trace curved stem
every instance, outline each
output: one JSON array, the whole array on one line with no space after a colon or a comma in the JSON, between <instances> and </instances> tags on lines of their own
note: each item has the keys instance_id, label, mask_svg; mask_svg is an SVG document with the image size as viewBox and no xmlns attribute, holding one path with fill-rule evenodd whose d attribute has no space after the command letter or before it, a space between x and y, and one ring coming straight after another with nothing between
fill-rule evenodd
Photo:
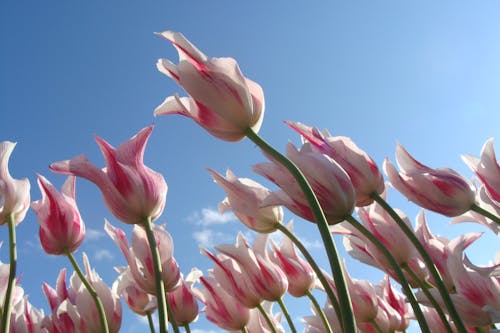
<instances>
[{"instance_id":1,"label":"curved stem","mask_svg":"<svg viewBox=\"0 0 500 333\"><path fill-rule=\"evenodd\" d=\"M264 318L268 326L269 330L271 330L272 333L277 333L277 331L271 319L268 314L263 307L262 304L260 304L256 307Z\"/></svg>"},{"instance_id":2,"label":"curved stem","mask_svg":"<svg viewBox=\"0 0 500 333\"><path fill-rule=\"evenodd\" d=\"M332 333L332 329L329 323L323 310L316 299L310 291L308 290L306 294L308 296L321 320L322 321L325 328L326 333Z\"/></svg>"},{"instance_id":3,"label":"curved stem","mask_svg":"<svg viewBox=\"0 0 500 333\"><path fill-rule=\"evenodd\" d=\"M291 318L287 308L286 307L285 303L283 302L282 298L279 298L277 301L284 314L290 329L292 333L297 333L297 331L294 324L293 323L292 318Z\"/></svg>"},{"instance_id":4,"label":"curved stem","mask_svg":"<svg viewBox=\"0 0 500 333\"><path fill-rule=\"evenodd\" d=\"M500 225L500 217L499 217L488 211L482 208L475 204L473 204L470 209L473 211L478 213L482 215Z\"/></svg>"},{"instance_id":5,"label":"curved stem","mask_svg":"<svg viewBox=\"0 0 500 333\"><path fill-rule=\"evenodd\" d=\"M344 333L355 333L357 330L351 301L346 282L344 270L340 262L340 258L331 234L329 230L327 221L325 216L314 193L304 175L294 163L266 142L256 133L250 127L245 132L246 136L264 151L268 153L274 159L288 169L295 179L306 197L314 217L322 239L329 261L336 287L339 301L341 308L341 322Z\"/></svg>"},{"instance_id":6,"label":"curved stem","mask_svg":"<svg viewBox=\"0 0 500 333\"><path fill-rule=\"evenodd\" d=\"M66 255L74 268L77 274L81 281L84 285L93 299L96 305L99 316L99 318L103 332L104 333L109 333L109 330L106 316L102 302L94 288L84 275L74 257L70 251L66 251Z\"/></svg>"},{"instance_id":7,"label":"curved stem","mask_svg":"<svg viewBox=\"0 0 500 333\"><path fill-rule=\"evenodd\" d=\"M467 330L460 316L457 311L449 294L443 282L440 274L435 265L423 246L409 227L383 198L374 192L369 196L374 199L378 204L384 208L405 234L415 247L424 261L444 302L451 319L454 323L456 328L459 333L467 333Z\"/></svg>"},{"instance_id":8,"label":"curved stem","mask_svg":"<svg viewBox=\"0 0 500 333\"><path fill-rule=\"evenodd\" d=\"M347 221L367 238L370 242L376 246L379 251L381 251L388 261L398 279L401 286L411 305L422 332L430 332L430 330L423 314L419 304L401 268L390 252L387 249L376 237L357 220L351 216L347 218Z\"/></svg>"},{"instance_id":9,"label":"curved stem","mask_svg":"<svg viewBox=\"0 0 500 333\"><path fill-rule=\"evenodd\" d=\"M454 333L449 323L449 321L446 317L442 309L428 289L429 289L428 284L423 281L405 264L401 266L406 272L413 280L417 282L420 288L427 298L436 311L446 329L448 333Z\"/></svg>"},{"instance_id":10,"label":"curved stem","mask_svg":"<svg viewBox=\"0 0 500 333\"><path fill-rule=\"evenodd\" d=\"M189 323L186 323L182 326L185 328L185 332L187 333L191 333L191 332L190 328Z\"/></svg>"},{"instance_id":11,"label":"curved stem","mask_svg":"<svg viewBox=\"0 0 500 333\"><path fill-rule=\"evenodd\" d=\"M167 296L166 300L167 312L170 323L173 329L174 333L179 333L179 329L169 302Z\"/></svg>"},{"instance_id":12,"label":"curved stem","mask_svg":"<svg viewBox=\"0 0 500 333\"><path fill-rule=\"evenodd\" d=\"M14 214L10 213L7 218L8 220L9 244L9 254L10 258L9 267L9 276L8 283L3 306L2 321L2 328L0 332L10 332L10 321L12 306L13 293L15 286L15 280L17 264L16 234L15 227Z\"/></svg>"},{"instance_id":13,"label":"curved stem","mask_svg":"<svg viewBox=\"0 0 500 333\"><path fill-rule=\"evenodd\" d=\"M153 322L152 315L150 311L148 311L146 312L148 323L150 330L151 333L155 333L154 323Z\"/></svg>"},{"instance_id":14,"label":"curved stem","mask_svg":"<svg viewBox=\"0 0 500 333\"><path fill-rule=\"evenodd\" d=\"M297 237L284 226L281 224L277 224L276 228L281 231L284 235L288 237L301 252L312 268L316 274L317 278L319 279L336 313L337 317L340 322L341 318L340 306L336 296L330 284L327 280L319 266L316 263L313 257Z\"/></svg>"},{"instance_id":15,"label":"curved stem","mask_svg":"<svg viewBox=\"0 0 500 333\"><path fill-rule=\"evenodd\" d=\"M158 306L159 328L159 333L166 333L167 329L166 324L168 321L165 290L164 283L162 277L162 270L158 248L157 248L153 230L152 227L151 217L147 217L143 222L143 226L146 232L148 242L152 256L154 270L156 290L156 294Z\"/></svg>"}]
</instances>

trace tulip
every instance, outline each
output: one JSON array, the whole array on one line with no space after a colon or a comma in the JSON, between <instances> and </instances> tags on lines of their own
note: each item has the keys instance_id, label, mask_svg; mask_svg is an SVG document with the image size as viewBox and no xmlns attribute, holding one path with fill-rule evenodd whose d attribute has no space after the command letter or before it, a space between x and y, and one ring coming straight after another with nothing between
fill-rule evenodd
<instances>
[{"instance_id":1,"label":"tulip","mask_svg":"<svg viewBox=\"0 0 500 333\"><path fill-rule=\"evenodd\" d=\"M264 95L262 89L258 84L243 76L236 61L231 58L209 58L188 41L181 33L166 31L158 34L171 42L179 53L179 64L176 65L165 59L158 60L157 67L159 71L171 78L187 92L190 96L180 98L177 94L169 97L155 110L155 115L178 114L191 118L211 134L216 137L226 141L238 141L244 138L247 128L257 133L262 123L264 111Z\"/></svg>"},{"instance_id":2,"label":"tulip","mask_svg":"<svg viewBox=\"0 0 500 333\"><path fill-rule=\"evenodd\" d=\"M105 230L121 250L127 261L133 278L139 287L148 293L152 294L156 294L154 271L152 264L152 257L145 231L142 227L135 225L132 234L131 244L130 248L124 231L111 225L107 220L105 223ZM170 291L177 287L180 279L180 273L178 265L173 256L173 242L172 238L168 232L164 230L164 227L155 225L153 229L157 247L159 252L162 269L162 278L165 285L165 290Z\"/></svg>"},{"instance_id":3,"label":"tulip","mask_svg":"<svg viewBox=\"0 0 500 333\"><path fill-rule=\"evenodd\" d=\"M311 145L306 143L299 150L290 142L286 148L287 157L296 164L303 173L317 197L329 224L335 224L342 221L353 212L355 200L354 189L348 175L334 160L327 156L312 150ZM299 216L311 222L315 221L307 200L295 179L283 166L270 158L272 163L261 163L254 166L254 171L278 185L282 189L269 195L262 205L283 205Z\"/></svg>"},{"instance_id":4,"label":"tulip","mask_svg":"<svg viewBox=\"0 0 500 333\"><path fill-rule=\"evenodd\" d=\"M167 191L167 185L163 176L144 165L143 158L145 146L153 129L153 125L143 129L129 140L122 144L116 149L98 136L96 140L104 156L106 163L106 168L100 169L88 161L84 154L69 160L57 162L50 165L50 169L56 173L69 174L84 178L96 184L101 191L106 204L115 217L128 224L141 224L149 216L153 221L160 216L164 209Z\"/></svg>"},{"instance_id":5,"label":"tulip","mask_svg":"<svg viewBox=\"0 0 500 333\"><path fill-rule=\"evenodd\" d=\"M465 234L456 239L450 241L449 239L439 236L433 234L429 228L425 216L424 211L422 211L417 215L415 233L418 239L428 253L438 270L447 289L451 291L454 290L453 273L449 271L447 262L448 262L449 257L453 255L452 250L449 246L458 242L462 247L462 252L470 245L480 237L481 237L482 233L471 233ZM432 278L430 282L434 282Z\"/></svg>"},{"instance_id":6,"label":"tulip","mask_svg":"<svg viewBox=\"0 0 500 333\"><path fill-rule=\"evenodd\" d=\"M44 317L44 313L43 310L35 308L31 305L26 296L15 304L11 316L10 333L43 333L42 328L42 321ZM50 332L44 331L48 333Z\"/></svg>"},{"instance_id":7,"label":"tulip","mask_svg":"<svg viewBox=\"0 0 500 333\"><path fill-rule=\"evenodd\" d=\"M205 287L202 289L197 289L196 293L201 302L205 304L206 308L206 318L213 323L225 330L241 331L247 324L249 320L249 309L245 307L237 300L226 292L217 281L213 275L213 273L209 271L209 275L200 278L200 282Z\"/></svg>"},{"instance_id":8,"label":"tulip","mask_svg":"<svg viewBox=\"0 0 500 333\"><path fill-rule=\"evenodd\" d=\"M387 158L384 163L384 170L389 178L391 185L404 195L411 201L422 207L450 217L458 216L471 209L475 201L475 195L472 184L466 179L453 170L446 168L436 169L432 169L420 163L416 160L399 144L396 150L396 160L401 171L399 174L392 163Z\"/></svg>"},{"instance_id":9,"label":"tulip","mask_svg":"<svg viewBox=\"0 0 500 333\"><path fill-rule=\"evenodd\" d=\"M126 267L128 268L123 269L117 279L117 294L122 297L129 308L135 313L144 316L154 311L157 305L156 302L156 298L143 290L138 286L130 271L130 267Z\"/></svg>"},{"instance_id":10,"label":"tulip","mask_svg":"<svg viewBox=\"0 0 500 333\"><path fill-rule=\"evenodd\" d=\"M500 224L495 223L492 219L488 218L481 214L472 210L470 210L460 216L454 217L449 224L453 224L463 222L475 222L483 225L488 228L492 231L498 236L500 236ZM487 193L486 189L483 184L476 193L476 202L479 207L487 211L491 212L497 216L500 216L500 204L496 203L491 198Z\"/></svg>"},{"instance_id":11,"label":"tulip","mask_svg":"<svg viewBox=\"0 0 500 333\"><path fill-rule=\"evenodd\" d=\"M283 237L282 241L279 247L271 240L271 246L272 250L271 255L271 259L282 269L286 276L288 281L288 293L295 297L300 297L304 296L314 288L316 284L316 276L310 264L298 256L298 255L292 241L287 237ZM293 228L293 224L291 221L287 227L291 232Z\"/></svg>"},{"instance_id":12,"label":"tulip","mask_svg":"<svg viewBox=\"0 0 500 333\"><path fill-rule=\"evenodd\" d=\"M371 197L372 193L381 194L385 188L383 177L376 164L367 153L358 148L354 142L349 137L338 136L334 137L327 133L323 134L316 128L312 128L298 122L291 122L287 121L286 123L298 132L311 143L316 150L330 157L338 163L348 174L354 187L356 195L356 206L360 207L371 204L373 200Z\"/></svg>"},{"instance_id":13,"label":"tulip","mask_svg":"<svg viewBox=\"0 0 500 333\"><path fill-rule=\"evenodd\" d=\"M202 275L201 271L197 269L193 269L186 278L181 280L179 287L168 293L168 302L173 314L173 318L168 318L171 320L175 319L176 325L185 325L194 321L197 319L199 310L198 308L198 304L193 291L194 283L198 281Z\"/></svg>"},{"instance_id":14,"label":"tulip","mask_svg":"<svg viewBox=\"0 0 500 333\"><path fill-rule=\"evenodd\" d=\"M209 172L217 183L226 191L227 197L224 201L220 203L219 208L222 212L228 210L232 210L235 215L248 227L256 232L265 233L269 233L276 230L276 225L282 222L283 216L283 209L279 206L261 207L262 202L271 192L266 188L253 180L245 178L238 178L228 169L225 177L210 169Z\"/></svg>"},{"instance_id":15,"label":"tulip","mask_svg":"<svg viewBox=\"0 0 500 333\"><path fill-rule=\"evenodd\" d=\"M214 247L219 251L236 261L239 270L247 276L252 283L257 294L263 299L269 301L276 301L280 299L287 290L288 285L288 281L284 272L275 264L270 261L265 254L255 249L251 249L241 233L238 235L236 245L219 245ZM265 238L262 238L263 245L265 246Z\"/></svg>"},{"instance_id":16,"label":"tulip","mask_svg":"<svg viewBox=\"0 0 500 333\"><path fill-rule=\"evenodd\" d=\"M79 247L83 240L85 235L85 226L82 220L75 201L75 177L71 176L67 178L60 194L47 179L38 174L38 183L42 195L42 199L32 203L32 207L36 214L40 225L39 233L42 246L45 251L49 254L59 255L73 252Z\"/></svg>"},{"instance_id":17,"label":"tulip","mask_svg":"<svg viewBox=\"0 0 500 333\"><path fill-rule=\"evenodd\" d=\"M487 193L493 201L494 200L500 206L500 165L496 158L493 143L493 138L489 138L484 145L482 149L480 159L469 155L463 155L462 158L465 163L474 171L485 188Z\"/></svg>"},{"instance_id":18,"label":"tulip","mask_svg":"<svg viewBox=\"0 0 500 333\"><path fill-rule=\"evenodd\" d=\"M20 180L12 178L9 171L8 166L10 156L16 144L16 143L5 141L0 143L0 225L6 224L9 219L9 215L12 214L12 218L16 225L20 223L24 218L29 207L30 201L30 184L28 179L26 178Z\"/></svg>"}]
</instances>

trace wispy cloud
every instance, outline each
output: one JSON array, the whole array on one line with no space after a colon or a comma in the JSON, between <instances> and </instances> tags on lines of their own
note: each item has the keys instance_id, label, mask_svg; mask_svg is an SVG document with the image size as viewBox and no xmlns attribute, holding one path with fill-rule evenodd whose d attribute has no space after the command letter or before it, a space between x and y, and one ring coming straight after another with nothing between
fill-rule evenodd
<instances>
[{"instance_id":1,"label":"wispy cloud","mask_svg":"<svg viewBox=\"0 0 500 333\"><path fill-rule=\"evenodd\" d=\"M96 261L109 260L114 259L114 256L112 252L106 249L98 249L94 254L94 258Z\"/></svg>"},{"instance_id":2,"label":"wispy cloud","mask_svg":"<svg viewBox=\"0 0 500 333\"><path fill-rule=\"evenodd\" d=\"M230 212L226 212L222 214L217 210L212 208L204 208L200 210L202 211L197 211L192 214L188 217L188 221L189 221L197 225L200 225L205 227L214 225L225 224L234 221L236 221L236 217Z\"/></svg>"},{"instance_id":3,"label":"wispy cloud","mask_svg":"<svg viewBox=\"0 0 500 333\"><path fill-rule=\"evenodd\" d=\"M87 228L86 231L86 236L85 236L88 241L93 241L98 240L106 236L105 232L100 230L96 229Z\"/></svg>"},{"instance_id":4,"label":"wispy cloud","mask_svg":"<svg viewBox=\"0 0 500 333\"><path fill-rule=\"evenodd\" d=\"M228 233L221 232L219 231L215 231L211 229L202 229L204 230L197 231L192 234L193 237L200 247L212 247L215 245L225 243L230 243L234 242L234 236Z\"/></svg>"}]
</instances>

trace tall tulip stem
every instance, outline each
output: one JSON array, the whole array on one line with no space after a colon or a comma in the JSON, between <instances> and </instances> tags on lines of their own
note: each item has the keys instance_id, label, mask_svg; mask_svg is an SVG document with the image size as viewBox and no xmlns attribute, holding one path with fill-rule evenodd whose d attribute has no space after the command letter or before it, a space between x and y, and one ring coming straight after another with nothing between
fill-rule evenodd
<instances>
[{"instance_id":1,"label":"tall tulip stem","mask_svg":"<svg viewBox=\"0 0 500 333\"><path fill-rule=\"evenodd\" d=\"M95 302L99 317L103 333L109 333L109 329L105 313L103 304L96 291L89 281L87 279L83 273L71 252L67 251L66 255L74 268L78 276Z\"/></svg>"},{"instance_id":2,"label":"tall tulip stem","mask_svg":"<svg viewBox=\"0 0 500 333\"><path fill-rule=\"evenodd\" d=\"M442 280L441 276L434 263L428 254L425 249L411 229L408 226L394 210L381 196L374 192L370 195L378 204L384 208L405 234L415 247L424 261L432 277L450 315L451 319L455 324L456 328L459 333L467 333L467 330L460 316L457 311L449 294Z\"/></svg>"},{"instance_id":3,"label":"tall tulip stem","mask_svg":"<svg viewBox=\"0 0 500 333\"><path fill-rule=\"evenodd\" d=\"M475 204L474 203L471 207L471 210L478 213L491 220L500 225L500 217L499 217L488 211L482 208Z\"/></svg>"},{"instance_id":4,"label":"tall tulip stem","mask_svg":"<svg viewBox=\"0 0 500 333\"><path fill-rule=\"evenodd\" d=\"M167 309L166 300L166 296L164 284L162 277L162 267L161 267L159 251L156 245L156 241L152 227L151 217L147 217L143 222L143 226L146 232L148 242L152 256L154 270L156 290L156 294L158 306L159 332L162 333L167 333L167 328L166 324L168 321Z\"/></svg>"},{"instance_id":5,"label":"tall tulip stem","mask_svg":"<svg viewBox=\"0 0 500 333\"><path fill-rule=\"evenodd\" d=\"M340 306L338 302L337 298L330 284L325 277L322 270L317 264L312 256L299 239L291 232L287 228L281 224L277 224L276 226L284 235L288 237L301 252L315 273L317 277L320 281L326 293L328 298L334 309L338 318L341 318Z\"/></svg>"},{"instance_id":6,"label":"tall tulip stem","mask_svg":"<svg viewBox=\"0 0 500 333\"><path fill-rule=\"evenodd\" d=\"M312 293L308 290L306 294L310 300L314 307L321 320L322 321L325 328L326 333L332 333L332 329L329 322L328 321L324 312L320 305Z\"/></svg>"},{"instance_id":7,"label":"tall tulip stem","mask_svg":"<svg viewBox=\"0 0 500 333\"><path fill-rule=\"evenodd\" d=\"M146 312L148 323L150 330L151 333L155 333L154 323L153 322L152 313L149 311Z\"/></svg>"},{"instance_id":8,"label":"tall tulip stem","mask_svg":"<svg viewBox=\"0 0 500 333\"><path fill-rule=\"evenodd\" d=\"M421 279L415 274L413 270L408 267L405 263L402 267L407 273L411 278L413 280L417 282L420 288L429 301L436 311L448 333L454 333L450 325L449 321L446 317L442 309L434 297L429 291L429 287L426 282Z\"/></svg>"},{"instance_id":9,"label":"tall tulip stem","mask_svg":"<svg viewBox=\"0 0 500 333\"><path fill-rule=\"evenodd\" d=\"M422 332L426 332L430 333L430 330L416 298L401 268L395 259L392 255L383 244L358 221L353 217L351 216L347 218L347 221L367 238L370 242L376 246L379 251L381 251L388 261L398 279L401 286L409 301L411 305Z\"/></svg>"},{"instance_id":10,"label":"tall tulip stem","mask_svg":"<svg viewBox=\"0 0 500 333\"><path fill-rule=\"evenodd\" d=\"M292 333L297 333L297 331L291 317L285 304L282 298L281 298L277 300L277 301L284 314L290 329Z\"/></svg>"},{"instance_id":11,"label":"tall tulip stem","mask_svg":"<svg viewBox=\"0 0 500 333\"><path fill-rule=\"evenodd\" d=\"M3 306L2 321L2 328L0 332L10 332L10 319L12 308L13 291L15 286L15 281L17 262L16 235L14 215L13 213L8 215L9 248L10 259L9 268L9 276L8 283Z\"/></svg>"},{"instance_id":12,"label":"tall tulip stem","mask_svg":"<svg viewBox=\"0 0 500 333\"><path fill-rule=\"evenodd\" d=\"M265 310L262 305L263 304L260 304L256 307L264 318L268 326L269 330L273 333L277 333L277 331L269 315Z\"/></svg>"},{"instance_id":13,"label":"tall tulip stem","mask_svg":"<svg viewBox=\"0 0 500 333\"><path fill-rule=\"evenodd\" d=\"M187 333L191 333L191 332L190 328L189 323L187 323L182 326L185 328L185 332Z\"/></svg>"},{"instance_id":14,"label":"tall tulip stem","mask_svg":"<svg viewBox=\"0 0 500 333\"><path fill-rule=\"evenodd\" d=\"M341 320L344 333L355 333L357 330L350 296L347 288L345 276L336 247L328 227L328 223L315 194L305 177L298 167L289 159L271 146L256 133L251 128L247 128L245 133L248 138L274 159L287 168L296 180L306 197L314 217L322 239L329 261L341 308Z\"/></svg>"}]
</instances>

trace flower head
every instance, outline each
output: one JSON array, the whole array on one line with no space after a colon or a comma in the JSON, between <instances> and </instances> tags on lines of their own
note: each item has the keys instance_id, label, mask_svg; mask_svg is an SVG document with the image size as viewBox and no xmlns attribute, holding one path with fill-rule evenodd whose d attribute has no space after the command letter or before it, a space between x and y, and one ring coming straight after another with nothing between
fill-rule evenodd
<instances>
[{"instance_id":1,"label":"flower head","mask_svg":"<svg viewBox=\"0 0 500 333\"><path fill-rule=\"evenodd\" d=\"M166 31L159 34L172 43L179 53L179 61L178 66L165 59L160 59L157 64L159 71L170 77L188 93L190 97L169 96L155 111L155 115L180 114L191 118L208 131L211 135L226 141L239 141L245 137L245 131L250 128L257 133L262 123L264 111L264 95L262 89L258 84L243 76L236 61L231 58L209 58L188 41L181 33Z\"/></svg>"},{"instance_id":2,"label":"flower head","mask_svg":"<svg viewBox=\"0 0 500 333\"><path fill-rule=\"evenodd\" d=\"M30 184L27 178L19 180L11 177L8 166L10 156L16 144L16 143L5 141L0 143L0 226L8 222L9 216L11 214L16 224L20 223L24 218L29 207L30 201Z\"/></svg>"},{"instance_id":3,"label":"flower head","mask_svg":"<svg viewBox=\"0 0 500 333\"><path fill-rule=\"evenodd\" d=\"M391 185L404 195L411 201L422 207L447 216L452 217L460 215L469 210L475 202L475 195L472 184L466 179L453 170L446 168L432 169L422 164L416 160L399 144L396 150L396 160L401 172L398 173L392 163L387 158L384 163L384 170L389 178Z\"/></svg>"},{"instance_id":4,"label":"flower head","mask_svg":"<svg viewBox=\"0 0 500 333\"><path fill-rule=\"evenodd\" d=\"M112 213L120 220L128 224L139 224L149 217L154 220L160 216L164 209L167 191L167 185L163 176L144 165L143 158L145 147L154 126L150 126L143 129L129 140L123 143L116 149L99 137L95 138L104 156L106 164L105 169L100 169L87 160L84 155L79 156L72 159L51 164L50 169L56 173L69 174L84 178L96 184L102 192L105 202Z\"/></svg>"},{"instance_id":5,"label":"flower head","mask_svg":"<svg viewBox=\"0 0 500 333\"><path fill-rule=\"evenodd\" d=\"M33 202L32 207L36 214L40 225L39 234L42 247L48 253L57 255L66 253L66 251L73 252L79 247L83 240L85 235L85 226L81 218L75 199L75 176L68 177L64 184L60 194L55 188L45 177L38 175L38 183L42 195L42 199Z\"/></svg>"}]
</instances>

